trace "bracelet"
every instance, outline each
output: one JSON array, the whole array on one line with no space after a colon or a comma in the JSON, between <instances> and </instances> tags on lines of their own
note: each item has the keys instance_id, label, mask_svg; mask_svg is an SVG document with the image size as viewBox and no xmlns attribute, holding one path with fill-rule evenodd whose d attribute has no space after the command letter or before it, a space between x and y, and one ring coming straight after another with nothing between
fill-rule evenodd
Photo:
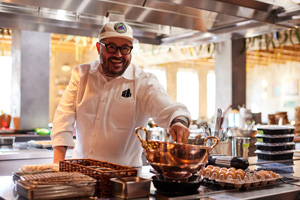
<instances>
[{"instance_id":1,"label":"bracelet","mask_svg":"<svg viewBox=\"0 0 300 200\"><path fill-rule=\"evenodd\" d=\"M190 125L185 121L189 121L187 120L182 119L182 117L180 118L176 118L172 121L171 126L176 123L179 122L183 124L183 125L187 127Z\"/></svg>"}]
</instances>

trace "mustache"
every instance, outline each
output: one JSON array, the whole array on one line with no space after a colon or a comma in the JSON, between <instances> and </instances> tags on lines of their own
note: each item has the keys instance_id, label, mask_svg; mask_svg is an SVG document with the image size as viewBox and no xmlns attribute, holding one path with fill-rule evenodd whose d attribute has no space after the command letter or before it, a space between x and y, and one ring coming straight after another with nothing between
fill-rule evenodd
<instances>
[{"instance_id":1,"label":"mustache","mask_svg":"<svg viewBox=\"0 0 300 200\"><path fill-rule=\"evenodd\" d=\"M110 56L108 60L113 60L111 59L116 60L123 61L124 63L124 58L121 57L121 58L114 56L111 57Z\"/></svg>"}]
</instances>

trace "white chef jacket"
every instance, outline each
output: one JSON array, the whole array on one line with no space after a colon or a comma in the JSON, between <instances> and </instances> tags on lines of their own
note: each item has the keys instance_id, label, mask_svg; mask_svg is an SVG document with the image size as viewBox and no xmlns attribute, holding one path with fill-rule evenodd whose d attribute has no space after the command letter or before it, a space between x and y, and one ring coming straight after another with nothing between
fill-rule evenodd
<instances>
[{"instance_id":1,"label":"white chef jacket","mask_svg":"<svg viewBox=\"0 0 300 200\"><path fill-rule=\"evenodd\" d=\"M78 66L73 69L71 78L68 86L56 110L53 125L51 136L53 147L58 146L74 146L73 137L75 127L76 131L76 144L73 153L73 158L90 158L127 166L142 166L142 149L141 144L134 131L136 127L145 127L150 116L160 127L167 128L170 126L172 120L177 116L186 116L190 121L190 114L187 109L183 104L173 102L156 78L153 74L145 72L134 64L130 64L122 76L109 81L99 72L100 61L96 60L88 64L83 64Z\"/></svg>"}]
</instances>

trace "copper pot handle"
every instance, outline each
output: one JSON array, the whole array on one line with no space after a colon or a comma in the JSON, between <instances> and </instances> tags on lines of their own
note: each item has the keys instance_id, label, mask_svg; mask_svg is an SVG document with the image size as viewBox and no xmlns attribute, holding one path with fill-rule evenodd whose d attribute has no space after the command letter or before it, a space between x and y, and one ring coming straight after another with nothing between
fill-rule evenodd
<instances>
[{"instance_id":1,"label":"copper pot handle","mask_svg":"<svg viewBox=\"0 0 300 200\"><path fill-rule=\"evenodd\" d=\"M149 133L145 127L139 127L135 128L135 133L140 141L143 148L147 148L148 146L148 137ZM146 134L145 140L143 140L138 132L139 130L143 130Z\"/></svg>"},{"instance_id":2,"label":"copper pot handle","mask_svg":"<svg viewBox=\"0 0 300 200\"><path fill-rule=\"evenodd\" d=\"M209 148L213 149L219 142L219 138L215 136L209 136L205 138L204 142L204 146L206 146L206 144L207 140L212 139L214 139L214 144Z\"/></svg>"}]
</instances>

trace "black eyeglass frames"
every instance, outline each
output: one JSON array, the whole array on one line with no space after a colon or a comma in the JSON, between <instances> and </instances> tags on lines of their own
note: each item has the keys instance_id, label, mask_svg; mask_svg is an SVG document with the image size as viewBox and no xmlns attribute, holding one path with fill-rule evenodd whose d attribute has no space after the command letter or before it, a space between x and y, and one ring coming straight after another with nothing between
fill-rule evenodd
<instances>
[{"instance_id":1,"label":"black eyeglass frames","mask_svg":"<svg viewBox=\"0 0 300 200\"><path fill-rule=\"evenodd\" d=\"M119 47L116 45L112 43L106 44L105 44L101 42L97 42L100 44L104 46L105 46L107 52L110 53L114 54L115 53L116 53L119 49L122 55L126 55L130 54L133 48L132 46L124 45L123 45Z\"/></svg>"}]
</instances>

